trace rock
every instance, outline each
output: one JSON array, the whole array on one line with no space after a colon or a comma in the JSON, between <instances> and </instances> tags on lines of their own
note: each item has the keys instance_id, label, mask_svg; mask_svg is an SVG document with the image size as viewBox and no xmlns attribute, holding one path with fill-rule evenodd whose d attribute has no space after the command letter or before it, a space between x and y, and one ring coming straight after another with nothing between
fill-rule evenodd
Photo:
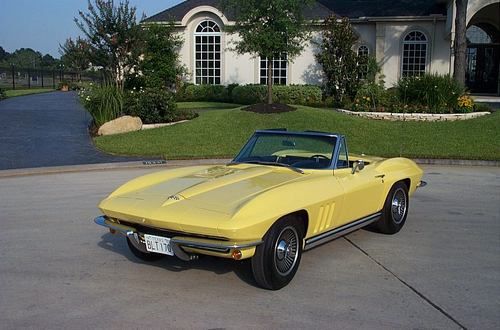
<instances>
[{"instance_id":1,"label":"rock","mask_svg":"<svg viewBox=\"0 0 500 330\"><path fill-rule=\"evenodd\" d=\"M142 126L142 120L138 117L127 116L123 116L113 120L107 122L100 127L98 131L98 135L110 135L135 131L141 130Z\"/></svg>"}]
</instances>

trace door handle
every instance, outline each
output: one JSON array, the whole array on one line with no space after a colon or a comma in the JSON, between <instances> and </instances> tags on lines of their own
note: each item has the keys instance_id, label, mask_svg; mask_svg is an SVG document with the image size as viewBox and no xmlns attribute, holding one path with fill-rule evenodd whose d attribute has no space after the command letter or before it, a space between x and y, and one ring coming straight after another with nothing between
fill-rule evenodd
<instances>
[{"instance_id":1,"label":"door handle","mask_svg":"<svg viewBox=\"0 0 500 330\"><path fill-rule=\"evenodd\" d=\"M376 175L375 178L382 178L382 180L385 176L385 174L379 174L381 175Z\"/></svg>"}]
</instances>

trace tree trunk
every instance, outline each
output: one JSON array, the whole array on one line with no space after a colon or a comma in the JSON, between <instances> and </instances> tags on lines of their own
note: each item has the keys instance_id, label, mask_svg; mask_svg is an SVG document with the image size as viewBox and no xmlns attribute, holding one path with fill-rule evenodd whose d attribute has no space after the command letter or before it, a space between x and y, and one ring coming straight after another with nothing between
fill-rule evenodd
<instances>
[{"instance_id":1,"label":"tree trunk","mask_svg":"<svg viewBox=\"0 0 500 330\"><path fill-rule=\"evenodd\" d=\"M467 42L466 37L466 22L467 8L468 0L455 0L456 7L455 28L454 53L455 56L454 61L454 78L463 88L465 85L466 61Z\"/></svg>"},{"instance_id":2,"label":"tree trunk","mask_svg":"<svg viewBox=\"0 0 500 330\"><path fill-rule=\"evenodd\" d=\"M268 88L267 93L268 99L267 97L267 102L268 104L272 104L273 102L273 95L272 91L273 79L272 70L273 72L273 62L272 58L266 58L268 59L267 76L268 80L267 81L267 86Z\"/></svg>"}]
</instances>

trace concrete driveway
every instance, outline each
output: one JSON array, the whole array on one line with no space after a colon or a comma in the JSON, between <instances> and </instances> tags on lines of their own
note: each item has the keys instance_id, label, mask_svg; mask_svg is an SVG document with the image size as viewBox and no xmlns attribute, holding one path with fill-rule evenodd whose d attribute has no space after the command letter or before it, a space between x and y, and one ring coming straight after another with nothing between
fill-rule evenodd
<instances>
[{"instance_id":1,"label":"concrete driveway","mask_svg":"<svg viewBox=\"0 0 500 330\"><path fill-rule=\"evenodd\" d=\"M119 170L0 178L0 324L3 329L34 328L187 328L208 329L212 328L371 329L498 329L500 325L500 177L500 168L478 168L425 166L428 186L418 191L412 200L408 221L400 234L389 236L362 230L304 253L299 271L290 285L275 293L255 287L248 263L206 258L190 263L168 258L156 263L142 263L130 253L123 238L111 235L91 221L98 212L96 204L121 183L153 169Z\"/></svg>"},{"instance_id":2,"label":"concrete driveway","mask_svg":"<svg viewBox=\"0 0 500 330\"><path fill-rule=\"evenodd\" d=\"M76 93L72 92L51 92L8 99L0 102L0 170L22 168L101 163L134 160L139 158L127 157L118 157L102 153L94 147L88 133L87 128L91 117L83 108L78 101Z\"/></svg>"}]
</instances>

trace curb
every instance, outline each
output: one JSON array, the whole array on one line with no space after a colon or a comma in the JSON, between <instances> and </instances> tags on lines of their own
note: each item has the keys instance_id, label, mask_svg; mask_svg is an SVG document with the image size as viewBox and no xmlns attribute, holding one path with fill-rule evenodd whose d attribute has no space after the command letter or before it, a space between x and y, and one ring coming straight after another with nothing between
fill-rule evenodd
<instances>
[{"instance_id":1,"label":"curb","mask_svg":"<svg viewBox=\"0 0 500 330\"><path fill-rule=\"evenodd\" d=\"M216 165L225 164L231 161L231 159L193 159L189 160L175 160L167 161L163 160L122 162L93 164L60 166L18 169L0 170L0 178L4 178L24 176L40 175L65 173L86 172L109 170L135 169L156 168L170 168L201 165ZM500 167L500 161L474 160L442 159L413 159L417 164L424 165L462 166L477 166Z\"/></svg>"},{"instance_id":2,"label":"curb","mask_svg":"<svg viewBox=\"0 0 500 330\"><path fill-rule=\"evenodd\" d=\"M170 168L199 165L224 164L230 161L232 159L195 159L191 160L177 160L167 161L163 160L145 161L137 161L95 164L56 166L50 167L28 168L18 169L0 170L0 178L53 174L97 171L110 170L157 168Z\"/></svg>"}]
</instances>

